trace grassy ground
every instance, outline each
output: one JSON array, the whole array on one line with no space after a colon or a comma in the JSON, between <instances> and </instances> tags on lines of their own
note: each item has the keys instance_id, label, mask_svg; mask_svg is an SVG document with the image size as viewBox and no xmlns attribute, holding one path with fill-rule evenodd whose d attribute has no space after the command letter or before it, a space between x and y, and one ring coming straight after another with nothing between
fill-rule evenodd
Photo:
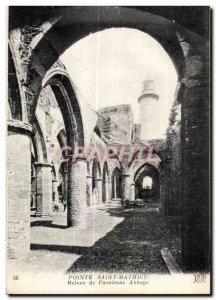
<instances>
[{"instance_id":1,"label":"grassy ground","mask_svg":"<svg viewBox=\"0 0 216 300\"><path fill-rule=\"evenodd\" d=\"M77 260L68 271L93 271L116 272L133 272L156 273L168 273L168 270L162 258L160 250L164 247L168 248L176 258L180 262L180 241L178 220L174 217L168 217L161 214L159 210L142 208L118 209L107 209L111 216L120 216L124 218L124 221L120 223L110 232L105 236L96 242L92 247L88 249L87 253Z\"/></svg>"},{"instance_id":2,"label":"grassy ground","mask_svg":"<svg viewBox=\"0 0 216 300\"><path fill-rule=\"evenodd\" d=\"M147 207L128 208L116 207L111 207L89 208L87 216L87 228L83 230L74 231L66 227L66 214L62 213L56 214L53 219L41 218L32 218L31 229L31 249L30 258L24 261L13 261L17 268L25 268L31 272L60 272L60 273L85 271L92 272L96 271L101 272L133 272L156 273L169 273L160 252L163 247L168 248L181 266L180 245L180 232L178 218L174 217L163 216L155 204Z\"/></svg>"}]
</instances>

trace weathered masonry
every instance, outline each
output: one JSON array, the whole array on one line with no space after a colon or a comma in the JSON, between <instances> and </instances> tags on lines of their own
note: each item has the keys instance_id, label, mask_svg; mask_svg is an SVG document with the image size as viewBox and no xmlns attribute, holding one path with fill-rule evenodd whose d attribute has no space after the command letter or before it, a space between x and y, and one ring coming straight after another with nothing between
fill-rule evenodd
<instances>
[{"instance_id":1,"label":"weathered masonry","mask_svg":"<svg viewBox=\"0 0 216 300\"><path fill-rule=\"evenodd\" d=\"M8 207L7 211L8 233L8 255L9 259L28 257L30 250L30 208L35 209L38 216L52 215L52 202L67 201L67 226L82 228L86 225L86 205L105 205L110 202L132 201L144 197L152 197L157 201L162 201L164 213L181 215L182 242L182 256L187 271L209 270L209 210L210 206L209 195L209 89L209 35L200 20L209 14L208 8L192 8L197 14L188 9L188 17L183 20L179 7L171 15L168 8L158 8L94 7L21 7L9 7L8 65L8 122L7 157ZM178 74L178 87L170 118L166 141L147 141L154 149L154 158L152 163L143 165L136 164L134 156L129 162L124 160L120 161L118 155L109 160L88 160L85 155L80 155L74 162L68 154L66 148L75 149L75 145L87 148L97 144L101 150L113 145L142 144L147 129L126 121L131 117L131 107L124 105L108 108L95 112L89 110L78 90L74 87L73 82L59 58L66 49L89 34L113 27L124 27L136 29L148 34L158 41L171 58ZM153 82L144 83L144 90L140 102L141 106L146 107L146 98L155 106L159 100L152 86ZM115 127L115 121L120 117L125 129ZM65 149L58 161L56 151L59 147ZM190 20L190 29L186 20Z\"/></svg>"}]
</instances>

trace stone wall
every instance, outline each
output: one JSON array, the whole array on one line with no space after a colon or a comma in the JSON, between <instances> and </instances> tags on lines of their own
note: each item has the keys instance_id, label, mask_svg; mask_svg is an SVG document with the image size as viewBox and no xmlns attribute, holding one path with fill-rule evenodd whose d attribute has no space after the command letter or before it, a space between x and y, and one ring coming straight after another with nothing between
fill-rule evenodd
<instances>
[{"instance_id":1,"label":"stone wall","mask_svg":"<svg viewBox=\"0 0 216 300\"><path fill-rule=\"evenodd\" d=\"M31 172L30 140L31 130L31 125L17 121L10 120L8 126L7 149L7 200L8 198L7 207L7 220L8 224L7 229L7 254L9 259L28 257L30 248L30 218Z\"/></svg>"},{"instance_id":2,"label":"stone wall","mask_svg":"<svg viewBox=\"0 0 216 300\"><path fill-rule=\"evenodd\" d=\"M141 124L134 124L134 133L133 138L136 139L140 139L141 135Z\"/></svg>"},{"instance_id":3,"label":"stone wall","mask_svg":"<svg viewBox=\"0 0 216 300\"><path fill-rule=\"evenodd\" d=\"M166 159L163 163L163 167L162 174L164 177L164 184L162 188L162 194L164 198L163 204L164 212L170 215L177 215L181 214L181 208L182 188L181 181L182 183L181 164L181 134L180 130L181 124L181 120L180 122L181 116L180 112L181 106L179 102L175 102L172 108L169 119L169 125L167 131L167 140L166 138L167 148Z\"/></svg>"},{"instance_id":4,"label":"stone wall","mask_svg":"<svg viewBox=\"0 0 216 300\"><path fill-rule=\"evenodd\" d=\"M102 136L103 139L108 143L120 143L125 144L130 143L132 139L133 127L133 116L132 112L131 107L130 105L119 105L115 106L111 106L100 109L98 112L100 114L98 117L98 125L100 129Z\"/></svg>"}]
</instances>

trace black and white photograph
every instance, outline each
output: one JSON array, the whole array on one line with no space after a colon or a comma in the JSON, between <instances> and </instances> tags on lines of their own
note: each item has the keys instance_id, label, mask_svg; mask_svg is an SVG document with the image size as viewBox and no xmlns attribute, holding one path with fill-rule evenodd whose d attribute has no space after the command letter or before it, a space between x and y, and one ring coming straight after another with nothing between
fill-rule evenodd
<instances>
[{"instance_id":1,"label":"black and white photograph","mask_svg":"<svg viewBox=\"0 0 216 300\"><path fill-rule=\"evenodd\" d=\"M207 6L7 6L7 13L7 106L6 169L7 193L6 216L7 294L81 295L209 295L211 291L211 132L211 8Z\"/></svg>"}]
</instances>

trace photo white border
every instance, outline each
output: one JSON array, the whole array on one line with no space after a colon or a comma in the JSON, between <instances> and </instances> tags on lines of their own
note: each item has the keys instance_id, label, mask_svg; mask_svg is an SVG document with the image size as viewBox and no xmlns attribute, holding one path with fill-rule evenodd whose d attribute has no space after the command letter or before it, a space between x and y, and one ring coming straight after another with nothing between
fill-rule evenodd
<instances>
[{"instance_id":1,"label":"photo white border","mask_svg":"<svg viewBox=\"0 0 216 300\"><path fill-rule=\"evenodd\" d=\"M0 135L2 143L0 149L0 157L3 157L0 161L0 192L1 196L0 199L1 203L0 210L1 245L0 256L0 263L1 267L0 278L0 296L2 300L8 297L5 293L6 288L5 275L5 270L6 254L5 250L6 236L6 192L6 116L7 83L7 6L29 6L33 5L42 6L86 6L106 6L104 5L112 6L210 6L213 10L213 17L215 12L216 0L207 0L209 1L201 0L197 1L193 0L172 1L148 0L144 1L130 0L131 1L119 0L84 1L72 0L54 0L50 1L48 0L32 1L4 0L0 2L0 53L1 61L0 84L0 97L1 101L0 118ZM214 121L213 126L213 141L212 155L215 155L216 126ZM216 186L215 165L215 161L213 160L214 165L210 166L214 169L212 173L213 177L212 186ZM212 48L215 49L215 32L214 27L212 24L213 35L212 33L213 43ZM216 115L216 105L213 105L212 117ZM213 289L215 289L216 278L213 274ZM213 51L213 60L212 71L215 66L215 60L214 56L215 54ZM215 78L212 73L212 84L215 88ZM212 216L215 216L216 209L215 210L216 205L214 204ZM215 217L213 219L213 228L215 228ZM215 229L213 231L213 240L215 240ZM152 299L157 297L151 297L143 296L146 298ZM55 298L59 299L64 296L56 296ZM212 98L212 105L214 101L214 92ZM181 296L185 299L190 299L191 297L187 297ZM215 257L215 247L213 247L214 250L213 257ZM19 297L19 299L26 299L26 297ZM40 298L45 300L45 296ZM81 297L72 297L75 298L80 299ZM198 298L205 298L204 296ZM212 200L214 202L214 196ZM88 297L83 297L83 299Z\"/></svg>"}]
</instances>

